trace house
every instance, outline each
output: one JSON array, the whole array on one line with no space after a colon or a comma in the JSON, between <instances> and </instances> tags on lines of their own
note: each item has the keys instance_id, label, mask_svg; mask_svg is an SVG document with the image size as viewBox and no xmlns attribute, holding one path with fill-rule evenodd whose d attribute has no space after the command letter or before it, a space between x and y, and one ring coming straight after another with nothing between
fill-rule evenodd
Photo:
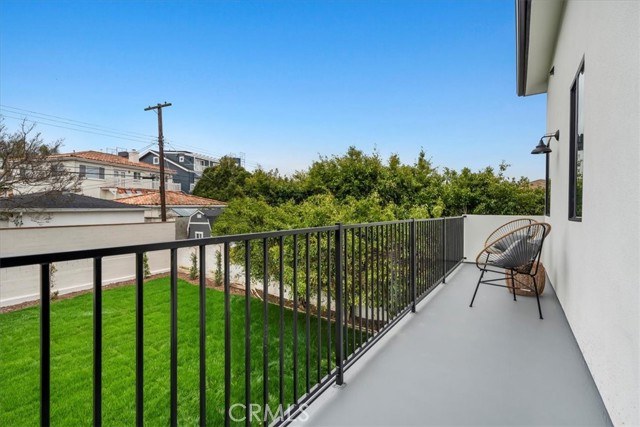
<instances>
[{"instance_id":1,"label":"house","mask_svg":"<svg viewBox=\"0 0 640 427\"><path fill-rule=\"evenodd\" d=\"M543 260L569 323L613 422L617 425L638 425L640 394L640 273L638 269L640 255L640 2L517 0L517 95L524 96L547 94L547 126L545 134L558 135L549 137L547 160L549 201L546 220L553 228L546 245Z\"/></svg>"},{"instance_id":2,"label":"house","mask_svg":"<svg viewBox=\"0 0 640 427\"><path fill-rule=\"evenodd\" d=\"M218 161L212 157L195 153L188 151L164 151L165 162L165 166L175 170L174 181L180 184L180 190L185 193L191 193L197 182L206 168L217 165ZM140 161L152 165L159 165L160 154L154 150L150 150L140 156Z\"/></svg>"},{"instance_id":3,"label":"house","mask_svg":"<svg viewBox=\"0 0 640 427\"><path fill-rule=\"evenodd\" d=\"M144 208L78 194L55 191L55 192L34 193L26 195L0 198L0 228L41 227L112 224L131 224L144 222Z\"/></svg>"},{"instance_id":4,"label":"house","mask_svg":"<svg viewBox=\"0 0 640 427\"><path fill-rule=\"evenodd\" d=\"M165 166L175 170L174 178L174 182L181 184L180 190L185 193L191 193L206 168L218 165L218 159L189 151L168 151L164 150ZM160 156L157 150L149 150L140 156L140 161L154 165L159 165L159 160ZM241 164L242 158L233 157L239 165Z\"/></svg>"},{"instance_id":5,"label":"house","mask_svg":"<svg viewBox=\"0 0 640 427\"><path fill-rule=\"evenodd\" d=\"M138 152L122 152L117 155L104 153L96 151L81 151L70 153L58 154L50 157L60 162L68 170L74 173L78 173L81 177L80 188L81 193L88 196L109 200L118 198L117 188L130 188L159 189L160 167L138 161ZM173 183L172 177L176 171L167 167L165 174L166 189L171 190L180 186Z\"/></svg>"},{"instance_id":6,"label":"house","mask_svg":"<svg viewBox=\"0 0 640 427\"><path fill-rule=\"evenodd\" d=\"M189 209L188 218L199 209L203 214L207 212L206 217L215 217L226 207L225 203L215 200L191 195L176 191L166 191L166 200L167 216L170 218L185 216L179 209ZM160 208L161 204L159 192L148 192L145 194L121 198L117 202L137 206L142 206L146 208L145 215L146 222L156 222L160 220L161 213Z\"/></svg>"},{"instance_id":7,"label":"house","mask_svg":"<svg viewBox=\"0 0 640 427\"><path fill-rule=\"evenodd\" d=\"M210 237L212 220L201 209L175 208L171 211L176 215L175 219L176 223L176 239L197 238Z\"/></svg>"}]
</instances>

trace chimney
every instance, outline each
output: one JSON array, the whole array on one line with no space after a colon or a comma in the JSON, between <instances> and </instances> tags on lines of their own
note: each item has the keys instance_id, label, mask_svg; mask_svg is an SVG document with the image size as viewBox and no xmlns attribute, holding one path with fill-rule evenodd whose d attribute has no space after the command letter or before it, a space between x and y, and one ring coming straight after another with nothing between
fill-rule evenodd
<instances>
[{"instance_id":1,"label":"chimney","mask_svg":"<svg viewBox=\"0 0 640 427\"><path fill-rule=\"evenodd\" d=\"M139 162L139 152L136 152L138 151L134 149L129 152L128 153L128 159L132 162Z\"/></svg>"}]
</instances>

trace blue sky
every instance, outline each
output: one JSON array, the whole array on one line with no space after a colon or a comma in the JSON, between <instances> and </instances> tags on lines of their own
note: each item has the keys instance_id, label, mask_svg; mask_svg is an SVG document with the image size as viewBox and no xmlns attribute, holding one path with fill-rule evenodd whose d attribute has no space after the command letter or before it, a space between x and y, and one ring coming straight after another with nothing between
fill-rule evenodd
<instances>
[{"instance_id":1,"label":"blue sky","mask_svg":"<svg viewBox=\"0 0 640 427\"><path fill-rule=\"evenodd\" d=\"M217 156L244 152L248 169L260 165L286 173L305 168L320 155L343 154L351 144L370 153L376 148L384 158L396 152L404 162L413 163L422 147L436 166L454 168L496 166L503 160L511 164L509 176L544 177L544 158L528 154L545 132L545 95L519 99L515 92L515 16L513 0L429 1L325 1L233 2L185 1L1 1L0 6L0 102L7 127L14 128L22 116L39 122L38 129L47 140L65 138L64 150L143 148L150 145L157 130L155 113L143 111L147 105L168 101L174 105L164 110L164 131L169 149L189 149ZM93 133L78 132L78 122L87 123ZM93 126L124 132L116 135Z\"/></svg>"}]
</instances>

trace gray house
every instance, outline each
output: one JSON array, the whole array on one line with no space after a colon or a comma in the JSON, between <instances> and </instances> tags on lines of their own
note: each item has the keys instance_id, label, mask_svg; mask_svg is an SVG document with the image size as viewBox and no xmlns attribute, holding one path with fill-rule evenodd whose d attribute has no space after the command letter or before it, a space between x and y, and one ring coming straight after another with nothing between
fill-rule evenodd
<instances>
[{"instance_id":1,"label":"gray house","mask_svg":"<svg viewBox=\"0 0 640 427\"><path fill-rule=\"evenodd\" d=\"M177 171L173 176L173 181L180 184L182 192L190 194L206 168L218 165L218 159L208 156L188 151L164 151L165 163L165 167ZM160 159L158 151L154 150L150 150L140 156L139 161L153 165L159 165ZM241 158L233 158L240 164Z\"/></svg>"},{"instance_id":2,"label":"gray house","mask_svg":"<svg viewBox=\"0 0 640 427\"><path fill-rule=\"evenodd\" d=\"M216 216L221 212L221 209L205 209L183 208L174 208L172 210L176 217L175 219L176 225L176 240L210 237L211 235L211 225ZM213 217L207 214L207 212L211 213L213 211L217 214Z\"/></svg>"},{"instance_id":3,"label":"gray house","mask_svg":"<svg viewBox=\"0 0 640 427\"><path fill-rule=\"evenodd\" d=\"M206 168L217 165L218 161L215 158L187 151L164 151L165 162L165 166L176 171L173 180L181 185L181 191L187 193L191 193L196 183ZM150 150L140 156L140 161L146 163L154 165L158 165L160 161L159 153L154 150Z\"/></svg>"},{"instance_id":4,"label":"gray house","mask_svg":"<svg viewBox=\"0 0 640 427\"><path fill-rule=\"evenodd\" d=\"M204 214L203 212L198 210L189 217L188 228L187 227L189 238L196 238L211 237L211 226L208 218Z\"/></svg>"}]
</instances>

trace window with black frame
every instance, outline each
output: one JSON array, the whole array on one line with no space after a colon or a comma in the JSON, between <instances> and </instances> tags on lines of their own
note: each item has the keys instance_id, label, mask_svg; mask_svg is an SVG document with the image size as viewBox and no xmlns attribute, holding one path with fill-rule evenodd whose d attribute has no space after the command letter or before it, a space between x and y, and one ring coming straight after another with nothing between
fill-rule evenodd
<instances>
[{"instance_id":1,"label":"window with black frame","mask_svg":"<svg viewBox=\"0 0 640 427\"><path fill-rule=\"evenodd\" d=\"M581 221L583 214L583 187L584 165L584 68L584 59L580 66L571 88L570 137L570 153L569 206L569 220Z\"/></svg>"}]
</instances>

